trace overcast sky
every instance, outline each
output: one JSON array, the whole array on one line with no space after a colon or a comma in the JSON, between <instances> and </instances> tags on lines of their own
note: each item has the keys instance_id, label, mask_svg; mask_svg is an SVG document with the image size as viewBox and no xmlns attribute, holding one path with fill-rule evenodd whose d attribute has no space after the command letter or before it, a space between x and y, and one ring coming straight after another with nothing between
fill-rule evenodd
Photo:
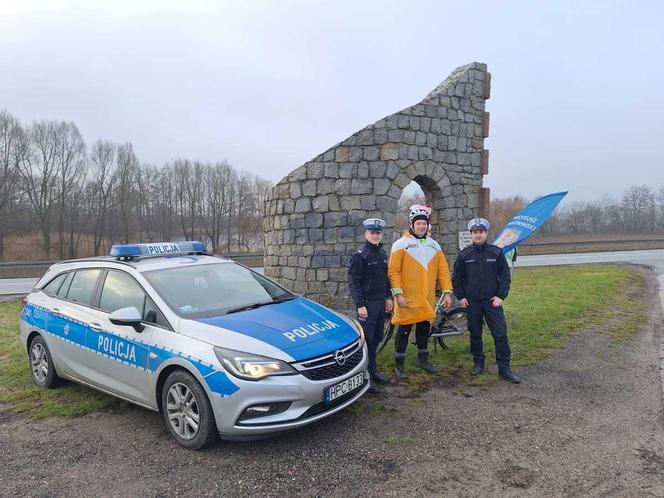
<instances>
[{"instance_id":1,"label":"overcast sky","mask_svg":"<svg viewBox=\"0 0 664 498\"><path fill-rule=\"evenodd\" d=\"M214 161L226 159L236 167L276 181L301 164L366 125L419 101L457 66L474 61L486 62L492 75L492 93L486 109L491 112L491 131L485 146L490 150L490 175L484 179L494 197L518 194L530 197L558 190L570 190L571 199L595 199L606 193L618 196L630 184L664 185L664 164L661 144L664 133L664 1L535 1L511 2L481 1L271 1L56 1L0 0L0 105L26 123L45 118L74 121L90 145L97 138L132 143L142 162L161 164L178 157Z\"/></svg>"}]
</instances>

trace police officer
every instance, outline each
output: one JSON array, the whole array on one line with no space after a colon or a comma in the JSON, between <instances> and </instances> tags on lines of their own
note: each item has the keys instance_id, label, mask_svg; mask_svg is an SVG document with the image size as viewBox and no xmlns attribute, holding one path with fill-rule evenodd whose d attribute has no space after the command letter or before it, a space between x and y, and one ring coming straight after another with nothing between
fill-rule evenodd
<instances>
[{"instance_id":1,"label":"police officer","mask_svg":"<svg viewBox=\"0 0 664 498\"><path fill-rule=\"evenodd\" d=\"M494 341L496 358L500 377L512 383L519 383L521 379L512 373L510 364L511 354L507 334L507 328L502 305L509 292L511 279L509 266L501 248L487 243L487 234L490 224L485 218L474 218L468 224L468 229L471 233L472 244L459 253L453 269L453 290L461 305L467 309L467 321L470 334L470 344L475 367L471 370L471 375L481 375L485 370L485 359L482 338L483 321L486 321Z\"/></svg>"},{"instance_id":2,"label":"police officer","mask_svg":"<svg viewBox=\"0 0 664 498\"><path fill-rule=\"evenodd\" d=\"M363 221L366 241L362 249L353 254L348 271L348 282L352 298L357 309L358 318L363 328L367 345L369 358L369 371L372 382L371 392L378 392L372 384L386 384L390 381L378 371L376 361L376 353L378 345L383 336L385 316L385 311L392 312L393 305L390 286L387 274L387 257L382 247L383 230L385 225L385 220L371 218Z\"/></svg>"}]
</instances>

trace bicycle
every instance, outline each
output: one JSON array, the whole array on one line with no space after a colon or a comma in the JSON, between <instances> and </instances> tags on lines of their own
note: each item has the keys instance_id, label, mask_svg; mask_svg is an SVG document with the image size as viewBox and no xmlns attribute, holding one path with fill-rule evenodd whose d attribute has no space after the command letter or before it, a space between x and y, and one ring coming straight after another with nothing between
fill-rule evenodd
<instances>
[{"instance_id":1,"label":"bicycle","mask_svg":"<svg viewBox=\"0 0 664 498\"><path fill-rule=\"evenodd\" d=\"M429 339L434 343L434 347L440 345L443 350L449 349L444 340L445 338L459 336L463 335L467 329L466 309L460 306L454 306L447 310L443 309L443 296L441 295L435 307L435 318L431 325L429 335ZM383 337L380 342L377 349L377 353L380 353L392 338L398 325L392 324L390 320L391 313L386 313L386 323Z\"/></svg>"}]
</instances>

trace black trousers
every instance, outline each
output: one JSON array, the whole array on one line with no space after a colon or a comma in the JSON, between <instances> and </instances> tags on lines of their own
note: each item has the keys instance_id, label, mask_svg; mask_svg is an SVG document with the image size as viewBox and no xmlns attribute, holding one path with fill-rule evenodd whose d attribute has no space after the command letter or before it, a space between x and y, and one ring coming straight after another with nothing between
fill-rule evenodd
<instances>
[{"instance_id":1,"label":"black trousers","mask_svg":"<svg viewBox=\"0 0 664 498\"><path fill-rule=\"evenodd\" d=\"M484 364L485 358L483 350L483 342L482 338L483 324L485 321L490 331L494 341L496 357L496 361L500 372L504 372L510 369L511 354L507 334L507 328L503 308L494 308L489 299L469 299L468 300L469 305L467 311L467 320L470 337L470 346L473 357L475 363Z\"/></svg>"},{"instance_id":2,"label":"black trousers","mask_svg":"<svg viewBox=\"0 0 664 498\"><path fill-rule=\"evenodd\" d=\"M367 345L369 358L369 372L372 376L377 371L376 358L377 347L383 337L384 332L385 312L385 299L369 299L366 303L368 315L366 320L359 320L363 328Z\"/></svg>"},{"instance_id":3,"label":"black trousers","mask_svg":"<svg viewBox=\"0 0 664 498\"><path fill-rule=\"evenodd\" d=\"M400 325L396 333L395 340L395 358L404 358L407 347L409 335L412 328L413 324L407 325ZM415 323L416 333L416 343L418 348L418 352L426 352L428 349L428 340L430 328L430 322L426 321Z\"/></svg>"}]
</instances>

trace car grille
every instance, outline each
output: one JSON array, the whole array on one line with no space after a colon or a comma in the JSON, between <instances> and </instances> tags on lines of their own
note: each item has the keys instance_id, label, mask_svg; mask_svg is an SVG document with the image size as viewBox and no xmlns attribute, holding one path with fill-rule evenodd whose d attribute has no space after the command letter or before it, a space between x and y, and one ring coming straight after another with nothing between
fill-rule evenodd
<instances>
[{"instance_id":1,"label":"car grille","mask_svg":"<svg viewBox=\"0 0 664 498\"><path fill-rule=\"evenodd\" d=\"M295 368L303 375L311 380L318 381L333 379L345 375L359 365L363 358L363 348L359 340L346 347L341 349L345 358L344 364L339 364L335 359L336 352L320 357L294 364Z\"/></svg>"}]
</instances>

